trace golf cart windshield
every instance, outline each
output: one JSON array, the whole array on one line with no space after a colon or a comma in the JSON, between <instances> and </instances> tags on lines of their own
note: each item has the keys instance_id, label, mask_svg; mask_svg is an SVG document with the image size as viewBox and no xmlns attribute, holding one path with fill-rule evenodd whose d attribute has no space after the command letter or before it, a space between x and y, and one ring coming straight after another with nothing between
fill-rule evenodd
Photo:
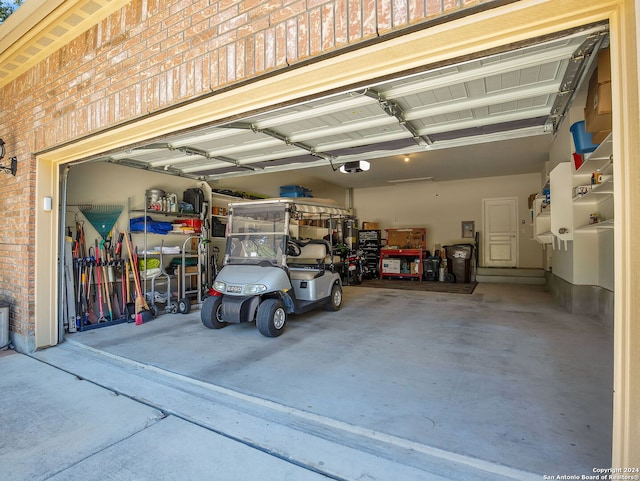
<instances>
[{"instance_id":1,"label":"golf cart windshield","mask_svg":"<svg viewBox=\"0 0 640 481\"><path fill-rule=\"evenodd\" d=\"M288 224L289 218L288 205L284 203L262 204L250 204L244 205L234 203L229 220L229 230L226 247L225 264L242 264L255 265L267 263L274 265L286 266L286 249L288 238Z\"/></svg>"}]
</instances>

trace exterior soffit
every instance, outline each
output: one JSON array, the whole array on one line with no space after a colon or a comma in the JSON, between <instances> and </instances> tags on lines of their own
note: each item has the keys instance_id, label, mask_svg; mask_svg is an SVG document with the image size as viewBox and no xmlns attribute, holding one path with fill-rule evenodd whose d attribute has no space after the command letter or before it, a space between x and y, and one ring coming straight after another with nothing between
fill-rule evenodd
<instances>
[{"instance_id":1,"label":"exterior soffit","mask_svg":"<svg viewBox=\"0 0 640 481\"><path fill-rule=\"evenodd\" d=\"M0 88L6 85L66 44L108 16L130 3L126 0L28 0L0 26Z\"/></svg>"}]
</instances>

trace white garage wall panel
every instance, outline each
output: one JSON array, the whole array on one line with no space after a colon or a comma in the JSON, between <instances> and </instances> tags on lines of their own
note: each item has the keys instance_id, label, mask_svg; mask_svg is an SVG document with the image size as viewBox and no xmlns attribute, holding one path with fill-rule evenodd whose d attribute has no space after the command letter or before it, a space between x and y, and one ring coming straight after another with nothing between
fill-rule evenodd
<instances>
[{"instance_id":1,"label":"white garage wall panel","mask_svg":"<svg viewBox=\"0 0 640 481\"><path fill-rule=\"evenodd\" d=\"M540 174L526 174L524 175L506 176L442 182L417 182L380 188L356 189L354 193L354 206L360 221L378 222L381 228L420 227L427 227L427 248L433 252L436 244L445 245L461 242L468 242L470 239L461 239L461 221L474 221L476 230L482 229L482 199L499 197L518 197L519 251L519 267L534 268L542 268L542 246L531 238L531 229L529 222L528 196L540 189Z\"/></svg>"},{"instance_id":2,"label":"white garage wall panel","mask_svg":"<svg viewBox=\"0 0 640 481\"><path fill-rule=\"evenodd\" d=\"M156 188L164 190L168 193L176 193L180 201L186 188L197 187L197 181L106 163L86 163L71 168L68 179L68 192L67 203L71 206L84 203L99 204L121 204L125 207L114 227L114 232L121 232L128 228L128 201L132 208L144 209L146 190ZM85 235L88 242L92 243L94 238L101 238L90 222L85 221L84 225ZM66 222L67 226L73 226L75 221L74 214L78 208L69 207ZM80 214L78 220L84 220L84 216ZM133 217L142 215L138 213Z\"/></svg>"}]
</instances>

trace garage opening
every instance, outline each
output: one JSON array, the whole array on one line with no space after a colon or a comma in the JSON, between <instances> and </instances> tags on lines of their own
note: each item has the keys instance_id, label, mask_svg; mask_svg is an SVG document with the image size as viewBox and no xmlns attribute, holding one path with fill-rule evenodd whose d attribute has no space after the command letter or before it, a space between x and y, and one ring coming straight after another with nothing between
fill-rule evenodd
<instances>
[{"instance_id":1,"label":"garage opening","mask_svg":"<svg viewBox=\"0 0 640 481\"><path fill-rule=\"evenodd\" d=\"M534 285L518 315L542 299L542 283L552 270L568 283L612 291L613 266L612 192L607 185L610 173L610 126L591 131L591 142L578 146L570 128L584 118L591 78L604 70L597 57L608 48L607 25L593 25L522 46L390 79L378 79L352 89L157 138L66 166L65 246L67 251L61 321L69 338L128 357L125 330L142 323L150 330L139 359L170 369L173 361L178 370L198 379L214 379L231 387L328 418L336 415L345 425L356 422L363 405L369 417L361 424L368 430L385 426L390 445L407 438L409 448L434 444L433 433L446 437L437 447L488 461L480 468L496 473L495 466L509 463L491 453L491 442L520 463L518 472L499 472L516 478L546 471L545 464L523 453L522 443L539 448L549 441L539 429L528 439L510 439L519 415L550 426L562 424L563 412L543 413L543 407L574 408L572 401L544 404L543 399L564 391L594 396L586 382L565 391L567 375L555 378L549 389L536 394L533 387L554 377L553 368L583 364L587 359L563 357L547 365L534 354L570 342L576 321L548 304L525 324L531 349L520 360L535 358L542 363L546 376L519 382L520 365L512 371L504 367L505 352L522 348L510 323L509 308L499 308L499 321L481 330L467 330L475 304L463 304L464 317L447 311L451 325L416 324L427 309L437 310L412 290L363 294L356 285L344 293L348 316L361 321L367 318L366 309L378 308L385 314L371 326L377 334L334 379L311 365L336 367L332 361L351 349L362 330L352 326L333 338L308 314L294 324L290 338L309 348L301 327L306 322L319 344L338 346L301 364L300 373L313 371L315 378L291 383L292 394L270 387L266 357L286 364L282 354L237 329L243 341L219 357L209 373L190 366L185 353L193 348L201 359L199 309L213 287L226 253L229 203L277 197L301 199L347 209L344 218L316 218L297 225L297 238L334 241L354 249L373 245L372 279L408 284L468 284L491 274L497 277L479 282ZM514 212L507 234L516 271L534 270L542 281L483 270L505 250L482 248L502 243L486 234L505 235L504 229L491 231L482 203L511 198ZM401 395L435 430L413 430L407 413L389 416L398 400L394 389L408 379L423 386L428 379L440 399L456 399L460 414L444 421L432 420L420 407L423 390L402 385ZM585 471L596 457L606 463L609 450L593 441L577 454L558 450L550 456L559 468L562 460L573 459L572 473ZM425 350L424 342L411 343L409 338L432 339L434 335L456 340L455 349L429 356L429 366L411 364L410 358ZM414 352L395 361L375 356L394 341L382 332L398 327L398 341ZM492 284L485 293L484 320L492 316L490 302L523 296L517 285L499 293ZM184 342L180 359L151 353L174 333ZM333 396L313 398L321 407L303 404L314 380L327 384L324 391L338 391L347 408ZM611 343L610 326L603 329L591 326L582 341L589 348ZM471 428L480 437L491 431L489 445L462 446L454 430ZM249 374L243 369L235 370L231 358L240 364L257 363L264 382L246 387L238 379ZM495 415L496 392L515 397L519 389L527 394L512 404L499 400L511 423L500 424ZM563 326L559 335L537 333L536 319L558 320ZM612 383L606 349L601 349L603 362L595 376L608 388ZM446 372L443 388L435 386L447 359L462 361L461 371ZM597 438L608 438L608 410L597 411ZM586 265L575 261L579 250L609 253ZM483 391L473 379L506 376ZM478 351L493 372L472 369ZM601 303L583 305L572 298L572 311L600 309ZM383 257L384 244L397 250L421 251ZM179 331L172 325L195 316L196 322ZM479 333L480 344L455 333ZM389 243L391 237L403 234L412 239ZM500 427L488 431L479 416ZM382 392L370 390L378 382L388 383ZM578 154L561 165L555 157ZM349 378L363 389L349 392ZM578 426L572 420L561 428L567 432ZM558 220L555 208L571 210ZM594 205L586 193L604 197ZM597 162L597 168L578 171L579 167ZM485 348L501 350L500 356L492 357ZM491 342L503 334L504 348ZM591 413L588 405L580 413L581 421ZM439 271L445 260L449 262L443 279ZM597 404L610 405L610 399L597 398ZM366 403L373 396L382 398L381 403Z\"/></svg>"},{"instance_id":2,"label":"garage opening","mask_svg":"<svg viewBox=\"0 0 640 481\"><path fill-rule=\"evenodd\" d=\"M606 23L577 29L513 48L362 85L344 91L217 124L178 132L68 166L65 233L72 241L72 257L122 263L126 248L122 232L143 233L130 246L139 250L144 266L156 266L139 283L141 292L151 288L148 301L163 299L166 312L190 311L187 292L199 294L190 300L200 304L222 263L228 203L240 199L297 195L327 199L352 211L349 223L329 226L339 232L338 240L350 250L358 247L358 230L381 230L373 244L379 249L389 237L387 229L425 228L418 255L386 255L377 251L363 257L363 268L374 277L440 278L440 267L449 281L456 280L452 265L456 264L459 283L488 279L484 267L530 268L540 270L518 281L544 283L544 270L550 270L552 251L573 238L573 227L551 225L549 184L560 144L573 145L568 129L583 112L589 79L597 66L598 51L606 52L608 42ZM65 321L68 330L74 328L71 318L78 320L76 298L91 287L82 285L83 273L75 276ZM117 305L116 318L125 319L127 305L112 289L113 269L95 269L90 276L107 275L108 294L103 296ZM507 219L498 217L501 208L482 209L492 197L513 198ZM587 219L612 222L612 200L602 206L604 211ZM610 130L610 125L589 125L599 145ZM494 188L509 176L520 186L515 190ZM612 288L612 274L589 284ZM302 234L321 238L331 232L305 230ZM363 161L372 169L357 173L347 167L360 166ZM457 218L454 222L445 212L455 206ZM392 197L375 203L387 189ZM570 177L567 173L562 182L583 183ZM584 226L584 211L574 223ZM85 326L89 316L88 302L83 314ZM574 155L581 156L586 146L578 146ZM415 247L394 241L392 247ZM194 259L177 259L195 251ZM111 215L106 231L102 217ZM456 260L457 256L468 257L466 264ZM478 190L478 178L488 185ZM152 238L157 232L170 236ZM119 296L131 301L126 291ZM88 278L90 264L83 269ZM573 222L563 217L558 223ZM598 153L606 161L610 156Z\"/></svg>"}]
</instances>

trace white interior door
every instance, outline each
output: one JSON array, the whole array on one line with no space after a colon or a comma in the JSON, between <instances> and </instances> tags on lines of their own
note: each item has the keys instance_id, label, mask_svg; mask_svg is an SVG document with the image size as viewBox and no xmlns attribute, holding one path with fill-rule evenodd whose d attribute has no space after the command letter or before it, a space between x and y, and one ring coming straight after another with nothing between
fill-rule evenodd
<instances>
[{"instance_id":1,"label":"white interior door","mask_svg":"<svg viewBox=\"0 0 640 481\"><path fill-rule=\"evenodd\" d=\"M517 221L517 198L512 197L508 198L483 199L483 253L485 267L517 267L518 226Z\"/></svg>"}]
</instances>

